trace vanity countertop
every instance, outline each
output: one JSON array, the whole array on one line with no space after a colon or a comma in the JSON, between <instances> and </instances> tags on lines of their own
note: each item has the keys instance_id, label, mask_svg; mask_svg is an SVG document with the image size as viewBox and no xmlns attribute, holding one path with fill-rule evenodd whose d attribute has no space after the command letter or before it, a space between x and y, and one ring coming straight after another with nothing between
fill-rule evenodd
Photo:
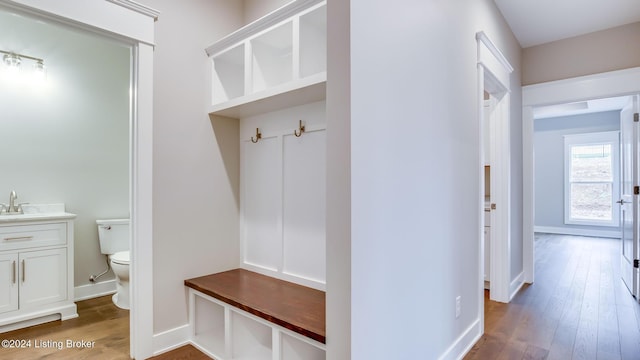
<instances>
[{"instance_id":1,"label":"vanity countertop","mask_svg":"<svg viewBox=\"0 0 640 360\"><path fill-rule=\"evenodd\" d=\"M46 221L53 220L66 220L75 218L76 214L66 212L64 204L23 204L22 206L24 213L22 214L0 214L0 224L12 222Z\"/></svg>"}]
</instances>

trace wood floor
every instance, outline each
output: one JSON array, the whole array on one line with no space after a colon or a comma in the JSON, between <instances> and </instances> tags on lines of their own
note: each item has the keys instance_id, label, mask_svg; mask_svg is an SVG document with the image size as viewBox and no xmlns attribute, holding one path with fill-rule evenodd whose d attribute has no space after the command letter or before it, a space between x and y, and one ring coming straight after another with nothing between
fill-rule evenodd
<instances>
[{"instance_id":1,"label":"wood floor","mask_svg":"<svg viewBox=\"0 0 640 360\"><path fill-rule=\"evenodd\" d=\"M536 283L522 289L510 304L491 302L485 296L485 334L465 358L469 360L504 359L606 359L640 360L640 306L631 296L620 280L619 255L619 240L583 237L536 234ZM109 296L78 303L79 318L66 321L49 323L0 335L0 339L22 339L33 341L30 349L0 349L0 359L26 360L31 359L129 359L129 313L113 305ZM153 358L155 360L198 360L209 358L191 346L186 346ZM34 341L68 341L96 341L91 349L34 348Z\"/></svg>"},{"instance_id":2,"label":"wood floor","mask_svg":"<svg viewBox=\"0 0 640 360\"><path fill-rule=\"evenodd\" d=\"M117 308L113 303L110 295L103 297L77 302L79 317L64 322L58 321L0 334L0 340L20 340L31 341L30 347L8 349L4 348L0 349L0 360L26 360L45 359L49 360L68 359L124 360L129 359L129 311ZM211 359L192 346L188 345L152 358L154 360L206 360ZM83 340L92 346L83 349L77 348L67 348L67 340L78 342ZM36 341L39 347L36 349Z\"/></svg>"},{"instance_id":3,"label":"wood floor","mask_svg":"<svg viewBox=\"0 0 640 360\"><path fill-rule=\"evenodd\" d=\"M536 282L522 289L510 304L492 302L485 295L485 334L464 359L625 359L634 360L640 359L640 307L620 280L620 258L619 240L561 235L536 234Z\"/></svg>"},{"instance_id":4,"label":"wood floor","mask_svg":"<svg viewBox=\"0 0 640 360\"><path fill-rule=\"evenodd\" d=\"M111 295L99 298L77 302L79 318L62 321L57 321L14 331L0 334L0 340L25 340L25 347L9 349L5 348L0 349L0 359L22 360L41 359L77 359L116 360L129 359L129 311L117 308L111 300ZM67 340L74 342L74 347L68 347ZM28 343L31 347L26 347Z\"/></svg>"}]
</instances>

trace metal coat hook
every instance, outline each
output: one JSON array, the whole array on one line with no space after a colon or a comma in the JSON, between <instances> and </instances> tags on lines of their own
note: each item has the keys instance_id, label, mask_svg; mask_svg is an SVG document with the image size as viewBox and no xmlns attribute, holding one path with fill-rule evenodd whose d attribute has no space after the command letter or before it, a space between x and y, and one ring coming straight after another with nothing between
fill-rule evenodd
<instances>
[{"instance_id":1,"label":"metal coat hook","mask_svg":"<svg viewBox=\"0 0 640 360\"><path fill-rule=\"evenodd\" d=\"M255 140L253 136L251 138L252 143L256 143L262 138L262 134L259 132L259 128L256 128L256 133Z\"/></svg>"},{"instance_id":2,"label":"metal coat hook","mask_svg":"<svg viewBox=\"0 0 640 360\"><path fill-rule=\"evenodd\" d=\"M302 123L302 120L299 120L299 128L298 130L294 130L294 134L296 137L300 137L305 131L305 127Z\"/></svg>"}]
</instances>

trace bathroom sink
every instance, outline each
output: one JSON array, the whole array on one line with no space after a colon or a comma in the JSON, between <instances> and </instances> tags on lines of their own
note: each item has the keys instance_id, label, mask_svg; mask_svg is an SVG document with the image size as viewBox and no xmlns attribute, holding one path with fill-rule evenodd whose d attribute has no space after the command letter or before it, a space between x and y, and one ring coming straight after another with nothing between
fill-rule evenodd
<instances>
[{"instance_id":1,"label":"bathroom sink","mask_svg":"<svg viewBox=\"0 0 640 360\"><path fill-rule=\"evenodd\" d=\"M67 219L71 219L76 217L76 215L71 213L66 213L64 204L22 204L23 214L8 214L4 213L0 214L0 223L18 221L31 221L44 220Z\"/></svg>"}]
</instances>

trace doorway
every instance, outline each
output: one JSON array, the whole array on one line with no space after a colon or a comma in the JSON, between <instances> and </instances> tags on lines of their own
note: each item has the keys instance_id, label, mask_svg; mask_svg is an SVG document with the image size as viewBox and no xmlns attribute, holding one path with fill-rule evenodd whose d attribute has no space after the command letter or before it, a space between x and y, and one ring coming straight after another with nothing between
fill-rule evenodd
<instances>
[{"instance_id":1,"label":"doorway","mask_svg":"<svg viewBox=\"0 0 640 360\"><path fill-rule=\"evenodd\" d=\"M524 251L525 275L527 282L534 282L534 264L535 254L534 250L535 212L535 180L534 143L534 124L535 112L551 105L562 104L574 104L591 100L616 97L635 94L639 92L640 68L630 69L581 77L577 78L527 86L523 87L523 126L524 204ZM637 147L637 137L630 143ZM637 259L637 239L634 254ZM634 282L637 289L637 274ZM633 201L635 206L638 200L634 198ZM624 190L622 195L624 199Z\"/></svg>"},{"instance_id":2,"label":"doorway","mask_svg":"<svg viewBox=\"0 0 640 360\"><path fill-rule=\"evenodd\" d=\"M484 33L476 33L478 44L478 114L481 129L486 129L489 133L479 132L481 148L479 160L480 198L479 214L481 227L479 237L481 241L480 247L479 290L480 296L484 300L485 278L485 266L488 271L488 286L490 290L490 300L508 303L512 293L510 275L510 254L509 250L510 234L510 131L509 127L510 101L510 74L514 69L501 52ZM483 300L479 309L480 314L484 313ZM488 187L490 198L484 196ZM485 176L488 172L486 179L490 184L485 184ZM487 201L489 213L485 212ZM488 109L484 107L487 100Z\"/></svg>"},{"instance_id":3,"label":"doorway","mask_svg":"<svg viewBox=\"0 0 640 360\"><path fill-rule=\"evenodd\" d=\"M133 358L147 358L153 354L153 306L152 226L153 204L152 198L153 130L152 122L153 104L153 62L154 22L158 16L157 11L137 4L133 6L125 2L80 2L71 6L63 2L43 2L36 5L29 1L17 0L0 0L0 5L23 12L46 21L51 20L71 26L77 30L100 34L106 37L129 44L131 48L131 82L128 90L131 101L129 110L130 122L130 169L131 173L129 202L131 221L131 257L130 274L131 282L136 284L131 293L130 332L131 336L130 353Z\"/></svg>"}]
</instances>

